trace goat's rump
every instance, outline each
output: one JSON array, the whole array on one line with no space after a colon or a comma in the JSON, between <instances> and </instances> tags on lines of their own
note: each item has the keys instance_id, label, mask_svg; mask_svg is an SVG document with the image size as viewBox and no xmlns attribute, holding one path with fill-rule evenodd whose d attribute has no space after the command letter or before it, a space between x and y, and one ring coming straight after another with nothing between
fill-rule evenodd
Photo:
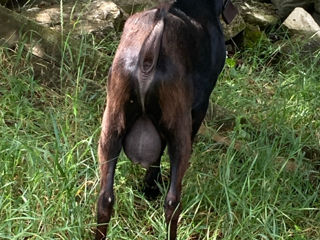
<instances>
[{"instance_id":1,"label":"goat's rump","mask_svg":"<svg viewBox=\"0 0 320 240\"><path fill-rule=\"evenodd\" d=\"M132 161L137 164L141 164L142 167L147 168L157 161L159 159L161 152L161 141L160 136L158 132L152 122L148 117L144 115L138 118L129 131L126 135L123 144L124 151L128 158Z\"/></svg>"},{"instance_id":2,"label":"goat's rump","mask_svg":"<svg viewBox=\"0 0 320 240\"><path fill-rule=\"evenodd\" d=\"M127 131L123 140L123 148L127 157L133 162L147 168L156 163L160 158L162 146L161 137L165 135L160 129L160 125L164 123L170 128L174 119L178 119L183 115L181 106L191 104L185 101L186 96L191 102L194 97L198 97L196 90L197 86L193 86L192 79L196 79L199 85L206 86L205 82L209 80L211 61L210 43L205 32L200 25L190 19L182 12L177 9L172 9L168 12L164 9L155 9L136 14L129 18L124 29L123 36L114 61L118 64L113 66L114 76L119 72L126 75L121 80L131 82L128 85L131 90L130 99L135 99L129 105L137 110L134 122ZM210 86L203 91L211 92ZM196 67L199 71L192 72ZM194 94L190 91L194 88ZM148 116L152 117L152 122Z\"/></svg>"}]
</instances>

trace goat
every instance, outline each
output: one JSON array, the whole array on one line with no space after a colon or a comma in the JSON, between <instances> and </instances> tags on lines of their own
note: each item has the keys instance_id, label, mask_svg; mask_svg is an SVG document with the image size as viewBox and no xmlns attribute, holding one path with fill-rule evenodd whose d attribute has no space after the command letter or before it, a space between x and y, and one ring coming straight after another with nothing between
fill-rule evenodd
<instances>
[{"instance_id":1,"label":"goat","mask_svg":"<svg viewBox=\"0 0 320 240\"><path fill-rule=\"evenodd\" d=\"M183 177L187 169L192 147L193 140L205 116L208 107L209 97L225 62L225 48L223 32L220 24L219 17L223 10L223 0L176 0L176 2L164 4L157 8L135 14L126 21L123 33L111 67L109 71L107 86L107 104L103 115L101 135L99 141L98 152L100 164L101 184L100 193L97 204L97 216L98 226L96 232L96 239L105 239L107 231L107 225L110 220L115 199L113 189L115 169L118 157L122 148L127 156L135 163L139 163L147 169L145 180L145 192L148 197L153 197L160 193L156 183L161 182L160 161L166 145L170 159L170 183L164 205L166 222L168 227L168 234L171 240L176 239L178 217L181 211L180 203Z\"/></svg>"}]
</instances>

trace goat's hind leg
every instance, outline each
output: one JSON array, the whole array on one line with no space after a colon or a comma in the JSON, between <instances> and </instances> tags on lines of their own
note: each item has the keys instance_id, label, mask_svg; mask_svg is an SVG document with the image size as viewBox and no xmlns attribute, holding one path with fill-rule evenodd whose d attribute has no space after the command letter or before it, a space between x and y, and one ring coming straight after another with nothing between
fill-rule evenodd
<instances>
[{"instance_id":1,"label":"goat's hind leg","mask_svg":"<svg viewBox=\"0 0 320 240\"><path fill-rule=\"evenodd\" d=\"M168 228L169 240L176 240L178 219L182 209L180 201L181 200L182 182L185 173L189 165L189 160L191 153L191 116L186 116L183 119L186 121L183 123L179 122L174 133L168 137L168 151L170 158L170 185L165 201L165 213L166 221Z\"/></svg>"},{"instance_id":2,"label":"goat's hind leg","mask_svg":"<svg viewBox=\"0 0 320 240\"><path fill-rule=\"evenodd\" d=\"M166 144L164 140L162 140L161 147L161 152L158 161L147 169L146 174L144 178L144 190L143 190L147 198L151 200L156 198L160 193L160 190L157 184L158 184L162 185L161 168L160 169L161 158L163 153L166 146Z\"/></svg>"},{"instance_id":3,"label":"goat's hind leg","mask_svg":"<svg viewBox=\"0 0 320 240\"><path fill-rule=\"evenodd\" d=\"M117 160L121 150L122 146L122 132L119 132L116 126L120 125L116 120L118 119L115 115L111 114L107 106L104 114L102 124L102 129L98 149L98 153L100 166L101 184L100 192L97 204L97 220L98 224L96 232L96 240L101 240L106 238L107 230L107 226L110 220L115 199L114 194L113 188L114 180L114 176Z\"/></svg>"}]
</instances>

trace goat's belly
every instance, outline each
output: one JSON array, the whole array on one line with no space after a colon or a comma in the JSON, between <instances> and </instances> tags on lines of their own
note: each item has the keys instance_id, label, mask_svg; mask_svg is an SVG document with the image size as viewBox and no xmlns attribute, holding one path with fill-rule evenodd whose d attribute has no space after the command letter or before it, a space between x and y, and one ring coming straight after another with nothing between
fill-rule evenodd
<instances>
[{"instance_id":1,"label":"goat's belly","mask_svg":"<svg viewBox=\"0 0 320 240\"><path fill-rule=\"evenodd\" d=\"M124 151L128 158L135 163L140 163L143 167L147 168L156 162L160 156L161 152L161 140L158 132L153 124L149 118L145 116L138 118L128 133L127 133L123 143Z\"/></svg>"}]
</instances>

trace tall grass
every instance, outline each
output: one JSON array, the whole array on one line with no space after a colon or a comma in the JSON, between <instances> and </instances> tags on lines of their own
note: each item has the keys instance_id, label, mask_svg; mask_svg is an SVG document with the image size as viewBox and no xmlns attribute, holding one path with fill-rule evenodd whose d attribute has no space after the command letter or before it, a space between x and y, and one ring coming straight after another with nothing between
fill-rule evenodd
<instances>
[{"instance_id":1,"label":"tall grass","mask_svg":"<svg viewBox=\"0 0 320 240\"><path fill-rule=\"evenodd\" d=\"M291 45L291 54L285 55L275 45L262 43L255 48L238 53L230 60L242 65L227 64L212 97L212 101L234 112L236 118L234 127L224 131L213 119L207 118L204 130L199 135L195 144L190 167L184 180L183 199L183 210L179 227L179 239L301 239L320 239L319 165L320 127L320 86L319 51L308 57L299 54L299 46ZM50 75L38 75L33 63L34 59L31 54L26 53L22 44L14 50L0 47L0 239L91 239L95 221L95 205L99 188L98 163L96 150L102 112L105 104L105 85L107 70L113 56L105 56L105 76L97 75L91 66L86 62L84 49L78 56L64 60L60 69L52 68ZM117 168L115 184L116 200L115 209L109 232L110 239L165 239L166 235L163 208L163 203L167 185L161 186L162 196L154 201L147 201L141 191L143 169L133 164L121 155ZM117 40L109 41L93 46L102 51L114 52ZM217 134L228 137L231 144L221 145L212 138ZM168 157L165 156L162 163L164 179L169 180ZM67 55L68 42L64 42Z\"/></svg>"}]
</instances>

